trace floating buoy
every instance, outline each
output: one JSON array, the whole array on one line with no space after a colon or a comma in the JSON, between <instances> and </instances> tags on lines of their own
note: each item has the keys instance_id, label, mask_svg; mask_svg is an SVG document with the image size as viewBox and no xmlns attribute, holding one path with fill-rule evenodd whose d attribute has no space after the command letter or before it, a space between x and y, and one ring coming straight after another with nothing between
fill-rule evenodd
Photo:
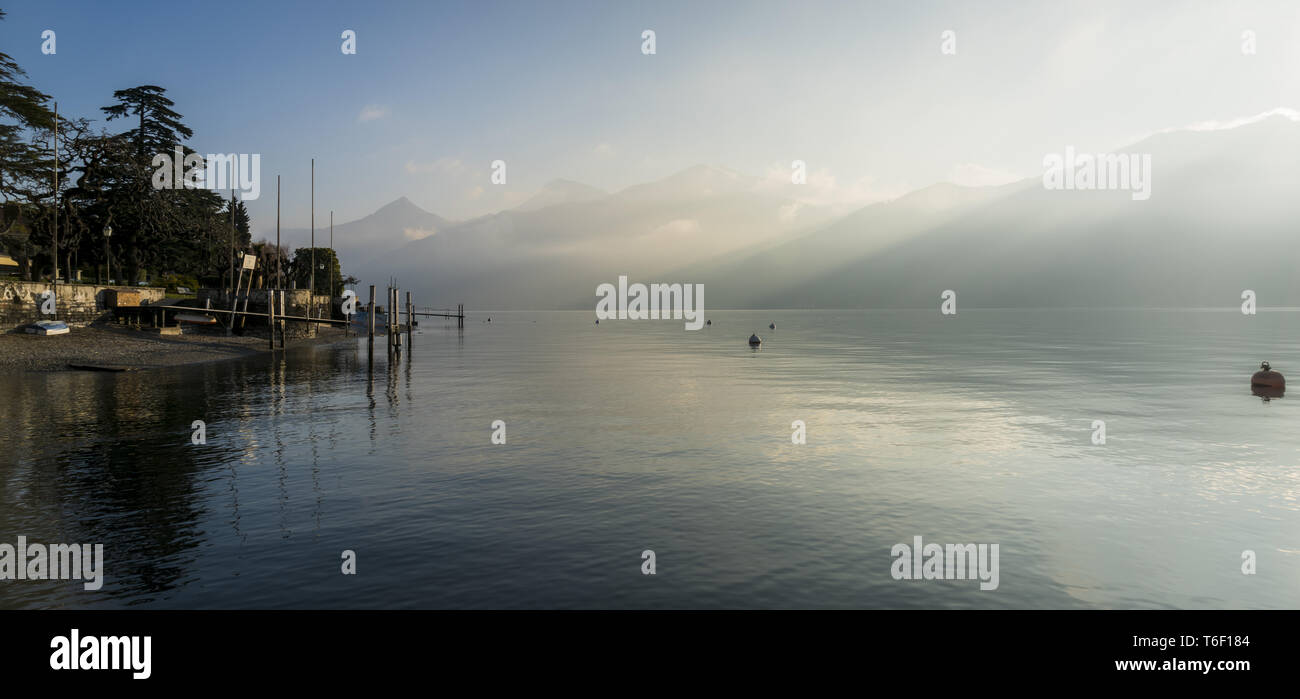
<instances>
[{"instance_id":1,"label":"floating buoy","mask_svg":"<svg viewBox=\"0 0 1300 699\"><path fill-rule=\"evenodd\" d=\"M775 326L774 322L769 325L769 329L775 330Z\"/></svg>"},{"instance_id":2,"label":"floating buoy","mask_svg":"<svg viewBox=\"0 0 1300 699\"><path fill-rule=\"evenodd\" d=\"M706 321L706 325L711 325L712 322L711 319Z\"/></svg>"},{"instance_id":3,"label":"floating buoy","mask_svg":"<svg viewBox=\"0 0 1300 699\"><path fill-rule=\"evenodd\" d=\"M599 324L599 320L598 318L595 322L595 324Z\"/></svg>"},{"instance_id":4,"label":"floating buoy","mask_svg":"<svg viewBox=\"0 0 1300 699\"><path fill-rule=\"evenodd\" d=\"M1272 399L1284 397L1285 389L1278 387L1272 387L1256 385L1252 385L1251 390L1252 394L1263 399L1266 403Z\"/></svg>"},{"instance_id":5,"label":"floating buoy","mask_svg":"<svg viewBox=\"0 0 1300 699\"><path fill-rule=\"evenodd\" d=\"M1270 364L1266 361L1261 363L1260 370L1251 376L1251 385L1260 387L1275 388L1281 389L1285 387L1285 381L1283 376L1279 373L1271 370Z\"/></svg>"},{"instance_id":6,"label":"floating buoy","mask_svg":"<svg viewBox=\"0 0 1300 699\"><path fill-rule=\"evenodd\" d=\"M761 345L762 340L755 334L751 334L751 336L749 339L749 344L752 348Z\"/></svg>"}]
</instances>

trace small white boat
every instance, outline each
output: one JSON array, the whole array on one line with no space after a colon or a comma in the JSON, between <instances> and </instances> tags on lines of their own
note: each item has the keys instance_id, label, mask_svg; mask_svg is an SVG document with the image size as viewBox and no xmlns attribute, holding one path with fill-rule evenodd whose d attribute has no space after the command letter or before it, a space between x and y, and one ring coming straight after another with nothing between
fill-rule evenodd
<instances>
[{"instance_id":1,"label":"small white boat","mask_svg":"<svg viewBox=\"0 0 1300 699\"><path fill-rule=\"evenodd\" d=\"M41 321L28 325L25 330L28 334L49 335L58 335L70 333L70 327L63 321Z\"/></svg>"}]
</instances>

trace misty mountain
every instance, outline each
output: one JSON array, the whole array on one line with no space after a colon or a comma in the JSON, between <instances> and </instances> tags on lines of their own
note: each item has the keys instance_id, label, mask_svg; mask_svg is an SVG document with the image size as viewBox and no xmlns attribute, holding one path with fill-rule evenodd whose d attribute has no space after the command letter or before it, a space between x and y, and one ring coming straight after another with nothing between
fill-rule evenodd
<instances>
[{"instance_id":1,"label":"misty mountain","mask_svg":"<svg viewBox=\"0 0 1300 699\"><path fill-rule=\"evenodd\" d=\"M758 252L726 266L698 272L716 307L736 305L791 308L866 307L938 307L941 291L952 288L964 307L1097 306L1124 307L1229 307L1239 304L1242 290L1253 289L1264 306L1300 305L1300 285L1296 281L1297 246L1295 228L1300 219L1300 125L1281 116L1229 130L1169 132L1155 135L1119 152L1151 154L1153 192L1147 201L1134 201L1128 191L1047 191L1038 178L994 189L943 192L941 206L917 206L913 196L869 208L776 249Z\"/></svg>"},{"instance_id":2,"label":"misty mountain","mask_svg":"<svg viewBox=\"0 0 1300 699\"><path fill-rule=\"evenodd\" d=\"M515 208L516 211L532 211L562 204L573 204L596 200L607 195L606 191L580 183L569 180L557 179L546 184L541 191L522 204Z\"/></svg>"},{"instance_id":3,"label":"misty mountain","mask_svg":"<svg viewBox=\"0 0 1300 699\"><path fill-rule=\"evenodd\" d=\"M707 308L936 307L943 289L957 291L960 307L1101 306L1235 306L1244 288L1256 291L1263 306L1300 305L1294 226L1300 221L1300 124L1280 116L1230 129L1162 132L1115 152L1151 155L1151 197L1135 202L1130 191L1047 190L1038 177L998 187L973 188L941 183L832 219L828 210L799 203L790 190L721 168L697 166L660 180L609 193L571 181L555 180L521 207L466 221L450 223L402 199L361 220L335 227L346 272L382 286L392 274L424 304L501 309L592 308L596 285L627 274L632 281L705 283ZM345 247L351 239L367 241L354 252Z\"/></svg>"},{"instance_id":4,"label":"misty mountain","mask_svg":"<svg viewBox=\"0 0 1300 699\"><path fill-rule=\"evenodd\" d=\"M452 225L448 220L422 209L404 196L360 219L345 223L336 222L334 226L334 245L338 253L345 274L356 274L357 270L382 265L389 256L412 241L434 235ZM281 243L290 250L309 246L310 232L307 228L281 229ZM317 247L328 247L330 241L329 216L318 211L315 236ZM275 242L275 229L259 231L256 237Z\"/></svg>"},{"instance_id":5,"label":"misty mountain","mask_svg":"<svg viewBox=\"0 0 1300 699\"><path fill-rule=\"evenodd\" d=\"M649 278L680 266L684 260L707 259L752 248L827 221L828 214L823 208L801 205L755 178L717 168L697 166L657 181L607 194L575 183L551 183L538 197L520 207L446 226L436 235L413 241L381 259L362 260L354 266L363 278L385 281L393 274L403 287L415 290L422 304L447 305L463 301L477 308L585 308L598 285L625 274L635 278Z\"/></svg>"}]
</instances>

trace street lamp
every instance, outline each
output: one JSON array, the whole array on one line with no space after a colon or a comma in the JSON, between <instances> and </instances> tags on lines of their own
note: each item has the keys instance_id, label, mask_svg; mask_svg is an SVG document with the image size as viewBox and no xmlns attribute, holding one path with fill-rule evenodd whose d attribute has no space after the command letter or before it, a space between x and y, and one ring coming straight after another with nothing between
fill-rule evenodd
<instances>
[{"instance_id":1,"label":"street lamp","mask_svg":"<svg viewBox=\"0 0 1300 699\"><path fill-rule=\"evenodd\" d=\"M112 233L112 229L111 225L106 225L103 229L103 234L105 238L105 253L106 275L106 283L111 279L111 260L109 252L109 240Z\"/></svg>"}]
</instances>

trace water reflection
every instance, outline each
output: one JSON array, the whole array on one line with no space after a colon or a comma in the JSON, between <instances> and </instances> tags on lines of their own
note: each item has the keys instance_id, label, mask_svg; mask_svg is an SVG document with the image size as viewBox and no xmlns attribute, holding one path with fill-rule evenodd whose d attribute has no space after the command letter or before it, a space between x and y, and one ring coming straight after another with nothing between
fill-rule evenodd
<instances>
[{"instance_id":1,"label":"water reflection","mask_svg":"<svg viewBox=\"0 0 1300 699\"><path fill-rule=\"evenodd\" d=\"M1257 353L1299 361L1281 320L1261 313L1243 330L1231 314L972 312L948 319L926 313L786 313L760 351L749 351L738 336L683 332L679 324L593 323L585 314L502 314L470 331L428 326L401 353L367 352L367 341L219 364L142 373L14 375L0 386L0 538L105 544L105 589L91 594L72 583L0 584L0 607L146 604L165 607L852 606L885 607L1296 606L1300 557L1262 558L1259 575L1243 588L1235 552L1286 550L1300 529L1300 434L1291 429L1299 404L1245 392L1232 366ZM889 547L919 534L932 541L1001 543L1004 586L994 595L958 586L903 585L889 577ZM675 575L648 583L635 574L644 547L670 553ZM722 327L766 326L771 314L715 313ZM341 550L357 550L364 574L350 581L337 570ZM489 425L498 418L509 424L508 444L491 445ZM207 422L207 446L190 445L190 423ZM791 445L791 421L806 421L808 444ZM1108 422L1106 445L1092 443L1094 419Z\"/></svg>"}]
</instances>

